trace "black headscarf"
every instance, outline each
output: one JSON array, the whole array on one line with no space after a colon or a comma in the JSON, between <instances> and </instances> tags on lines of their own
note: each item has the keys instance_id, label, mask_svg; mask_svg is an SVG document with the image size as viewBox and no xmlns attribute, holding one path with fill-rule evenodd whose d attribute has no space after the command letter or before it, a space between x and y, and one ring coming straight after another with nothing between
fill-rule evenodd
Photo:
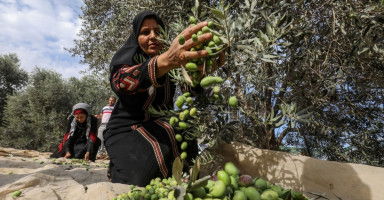
<instances>
[{"instance_id":1,"label":"black headscarf","mask_svg":"<svg viewBox=\"0 0 384 200\"><path fill-rule=\"evenodd\" d=\"M132 34L130 35L128 39L125 43L115 54L112 59L110 66L111 74L112 74L118 69L120 65L125 64L132 66L137 64L134 59L134 56L139 55L143 55L147 60L150 56L144 53L141 49L138 43L138 38L140 31L141 26L143 21L148 18L150 18L155 19L158 24L163 28L164 28L164 24L163 23L159 16L155 13L150 11L143 11L138 14L135 17L132 24L133 30Z\"/></svg>"}]
</instances>

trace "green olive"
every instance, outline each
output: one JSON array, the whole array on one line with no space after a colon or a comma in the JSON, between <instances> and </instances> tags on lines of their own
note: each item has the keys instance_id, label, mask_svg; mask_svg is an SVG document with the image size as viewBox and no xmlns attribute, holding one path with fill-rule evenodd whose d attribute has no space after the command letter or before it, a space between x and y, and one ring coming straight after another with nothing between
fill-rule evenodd
<instances>
[{"instance_id":1,"label":"green olive","mask_svg":"<svg viewBox=\"0 0 384 200\"><path fill-rule=\"evenodd\" d=\"M187 104L190 105L193 103L193 98L191 97L187 97L186 100Z\"/></svg>"},{"instance_id":2,"label":"green olive","mask_svg":"<svg viewBox=\"0 0 384 200\"><path fill-rule=\"evenodd\" d=\"M229 175L235 176L239 175L239 171L237 167L231 162L227 162L226 164L225 162L224 169Z\"/></svg>"},{"instance_id":3,"label":"green olive","mask_svg":"<svg viewBox=\"0 0 384 200\"><path fill-rule=\"evenodd\" d=\"M214 84L219 84L223 82L224 80L220 77L211 76L207 76L205 77L200 81L200 85L205 88L210 86Z\"/></svg>"},{"instance_id":4,"label":"green olive","mask_svg":"<svg viewBox=\"0 0 384 200\"><path fill-rule=\"evenodd\" d=\"M187 158L187 153L186 152L182 152L180 155L180 157L183 161L184 160Z\"/></svg>"},{"instance_id":5,"label":"green olive","mask_svg":"<svg viewBox=\"0 0 384 200\"><path fill-rule=\"evenodd\" d=\"M213 50L209 47L205 47L205 49L208 53L208 55L209 55L213 54Z\"/></svg>"},{"instance_id":6,"label":"green olive","mask_svg":"<svg viewBox=\"0 0 384 200\"><path fill-rule=\"evenodd\" d=\"M182 107L186 99L184 96L179 96L176 101L177 102L175 102L177 107L180 108Z\"/></svg>"},{"instance_id":7,"label":"green olive","mask_svg":"<svg viewBox=\"0 0 384 200\"><path fill-rule=\"evenodd\" d=\"M244 192L240 190L236 190L238 191L235 191L233 198L233 200L247 200L247 198Z\"/></svg>"},{"instance_id":8,"label":"green olive","mask_svg":"<svg viewBox=\"0 0 384 200\"><path fill-rule=\"evenodd\" d=\"M195 17L191 16L189 18L189 23L192 24L196 24L197 23L197 19Z\"/></svg>"},{"instance_id":9,"label":"green olive","mask_svg":"<svg viewBox=\"0 0 384 200\"><path fill-rule=\"evenodd\" d=\"M215 47L216 45L217 44L213 41L210 41L208 44L209 47Z\"/></svg>"},{"instance_id":10,"label":"green olive","mask_svg":"<svg viewBox=\"0 0 384 200\"><path fill-rule=\"evenodd\" d=\"M184 143L183 141L180 147L181 147L181 150L186 150L188 146L188 143L184 141Z\"/></svg>"},{"instance_id":11,"label":"green olive","mask_svg":"<svg viewBox=\"0 0 384 200\"><path fill-rule=\"evenodd\" d=\"M184 112L180 112L179 115L179 119L182 121L186 120L187 117L185 113Z\"/></svg>"},{"instance_id":12,"label":"green olive","mask_svg":"<svg viewBox=\"0 0 384 200\"><path fill-rule=\"evenodd\" d=\"M190 62L186 64L185 67L188 71L197 71L198 70L198 66L194 63L192 62Z\"/></svg>"},{"instance_id":13,"label":"green olive","mask_svg":"<svg viewBox=\"0 0 384 200\"><path fill-rule=\"evenodd\" d=\"M211 21L209 21L207 26L210 28L213 28L214 27L214 23Z\"/></svg>"},{"instance_id":14,"label":"green olive","mask_svg":"<svg viewBox=\"0 0 384 200\"><path fill-rule=\"evenodd\" d=\"M194 107L190 109L189 114L191 116L196 116L197 110L198 109Z\"/></svg>"},{"instance_id":15,"label":"green olive","mask_svg":"<svg viewBox=\"0 0 384 200\"><path fill-rule=\"evenodd\" d=\"M192 36L192 40L193 42L197 42L198 40L198 35L197 34L193 34Z\"/></svg>"},{"instance_id":16,"label":"green olive","mask_svg":"<svg viewBox=\"0 0 384 200\"><path fill-rule=\"evenodd\" d=\"M226 186L230 185L230 177L227 172L226 172L223 170L219 170L216 175L217 175L217 179L223 181L223 182Z\"/></svg>"},{"instance_id":17,"label":"green olive","mask_svg":"<svg viewBox=\"0 0 384 200\"><path fill-rule=\"evenodd\" d=\"M190 126L185 122L179 122L178 126L179 124L179 128L184 129L186 129Z\"/></svg>"},{"instance_id":18,"label":"green olive","mask_svg":"<svg viewBox=\"0 0 384 200\"><path fill-rule=\"evenodd\" d=\"M214 86L213 89L212 89L214 94L219 94L221 89L220 86Z\"/></svg>"},{"instance_id":19,"label":"green olive","mask_svg":"<svg viewBox=\"0 0 384 200\"><path fill-rule=\"evenodd\" d=\"M216 180L218 181L215 181L213 186L210 191L209 195L211 195L213 197L217 197L217 198L221 197L225 194L226 190L226 186L225 183L220 180Z\"/></svg>"},{"instance_id":20,"label":"green olive","mask_svg":"<svg viewBox=\"0 0 384 200\"><path fill-rule=\"evenodd\" d=\"M179 36L178 40L180 45L183 45L185 43L185 39L183 35Z\"/></svg>"},{"instance_id":21,"label":"green olive","mask_svg":"<svg viewBox=\"0 0 384 200\"><path fill-rule=\"evenodd\" d=\"M209 33L210 31L210 29L206 26L204 26L201 31L204 33Z\"/></svg>"},{"instance_id":22,"label":"green olive","mask_svg":"<svg viewBox=\"0 0 384 200\"><path fill-rule=\"evenodd\" d=\"M186 97L190 97L191 93L190 92L186 92L182 94L184 95L182 96Z\"/></svg>"},{"instance_id":23,"label":"green olive","mask_svg":"<svg viewBox=\"0 0 384 200\"><path fill-rule=\"evenodd\" d=\"M178 134L177 135L176 133L175 138L178 142L181 142L183 139L182 135Z\"/></svg>"},{"instance_id":24,"label":"green olive","mask_svg":"<svg viewBox=\"0 0 384 200\"><path fill-rule=\"evenodd\" d=\"M177 117L171 117L169 121L170 125L173 126L179 121Z\"/></svg>"},{"instance_id":25,"label":"green olive","mask_svg":"<svg viewBox=\"0 0 384 200\"><path fill-rule=\"evenodd\" d=\"M228 101L228 104L232 107L237 107L238 105L238 101L236 97L237 96L231 96Z\"/></svg>"},{"instance_id":26,"label":"green olive","mask_svg":"<svg viewBox=\"0 0 384 200\"><path fill-rule=\"evenodd\" d=\"M216 45L220 45L222 41L221 40L219 37L220 36L214 35L212 40L213 40Z\"/></svg>"}]
</instances>

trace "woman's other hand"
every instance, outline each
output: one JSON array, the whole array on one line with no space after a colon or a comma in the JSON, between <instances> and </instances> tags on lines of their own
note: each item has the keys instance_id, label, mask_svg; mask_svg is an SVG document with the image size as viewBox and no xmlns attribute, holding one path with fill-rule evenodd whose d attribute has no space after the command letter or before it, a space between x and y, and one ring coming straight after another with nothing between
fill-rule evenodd
<instances>
[{"instance_id":1,"label":"woman's other hand","mask_svg":"<svg viewBox=\"0 0 384 200\"><path fill-rule=\"evenodd\" d=\"M69 152L67 152L64 157L65 158L70 158L71 157L71 153Z\"/></svg>"},{"instance_id":2,"label":"woman's other hand","mask_svg":"<svg viewBox=\"0 0 384 200\"><path fill-rule=\"evenodd\" d=\"M189 60L204 57L208 55L208 52L205 50L193 51L189 51L190 49L198 44L211 39L213 37L211 33L206 33L199 36L197 42L192 42L191 36L201 30L203 27L208 25L208 22L201 22L194 26L190 26L180 33L173 41L171 45L168 50L159 56L157 60L158 70L158 77L162 76L172 69L185 65ZM184 37L186 41L183 45L179 44L178 38L181 36Z\"/></svg>"},{"instance_id":3,"label":"woman's other hand","mask_svg":"<svg viewBox=\"0 0 384 200\"><path fill-rule=\"evenodd\" d=\"M88 161L90 156L90 152L86 152L84 156L84 160Z\"/></svg>"}]
</instances>

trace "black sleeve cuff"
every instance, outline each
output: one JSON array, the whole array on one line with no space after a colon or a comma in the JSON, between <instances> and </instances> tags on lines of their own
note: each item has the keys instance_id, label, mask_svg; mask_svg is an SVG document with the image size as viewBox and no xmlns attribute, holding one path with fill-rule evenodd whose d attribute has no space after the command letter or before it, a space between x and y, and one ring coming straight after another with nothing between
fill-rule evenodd
<instances>
[{"instance_id":1,"label":"black sleeve cuff","mask_svg":"<svg viewBox=\"0 0 384 200\"><path fill-rule=\"evenodd\" d=\"M88 141L87 148L87 152L93 153L93 149L94 143L93 144L92 140L89 139Z\"/></svg>"}]
</instances>

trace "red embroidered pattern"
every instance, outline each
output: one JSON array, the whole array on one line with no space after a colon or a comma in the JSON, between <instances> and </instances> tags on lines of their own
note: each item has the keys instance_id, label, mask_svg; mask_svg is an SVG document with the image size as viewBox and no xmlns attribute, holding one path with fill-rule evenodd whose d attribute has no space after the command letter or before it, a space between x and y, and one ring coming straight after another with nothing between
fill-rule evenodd
<instances>
[{"instance_id":1,"label":"red embroidered pattern","mask_svg":"<svg viewBox=\"0 0 384 200\"><path fill-rule=\"evenodd\" d=\"M128 76L122 79L120 79L120 88L123 88L128 91L134 91L139 85L139 80L135 79L131 77ZM122 87L122 84L124 84L124 87Z\"/></svg>"},{"instance_id":2,"label":"red embroidered pattern","mask_svg":"<svg viewBox=\"0 0 384 200\"><path fill-rule=\"evenodd\" d=\"M134 94L136 89L139 85L139 80L130 76L131 74L136 77L140 74L140 71L137 69L142 65L138 65L132 66L132 67L128 65L122 65L122 67L113 75L112 82L115 89L116 90L121 90L128 91Z\"/></svg>"},{"instance_id":3,"label":"red embroidered pattern","mask_svg":"<svg viewBox=\"0 0 384 200\"><path fill-rule=\"evenodd\" d=\"M96 134L92 132L89 133L89 139L90 137L91 141L95 143L97 138Z\"/></svg>"}]
</instances>

